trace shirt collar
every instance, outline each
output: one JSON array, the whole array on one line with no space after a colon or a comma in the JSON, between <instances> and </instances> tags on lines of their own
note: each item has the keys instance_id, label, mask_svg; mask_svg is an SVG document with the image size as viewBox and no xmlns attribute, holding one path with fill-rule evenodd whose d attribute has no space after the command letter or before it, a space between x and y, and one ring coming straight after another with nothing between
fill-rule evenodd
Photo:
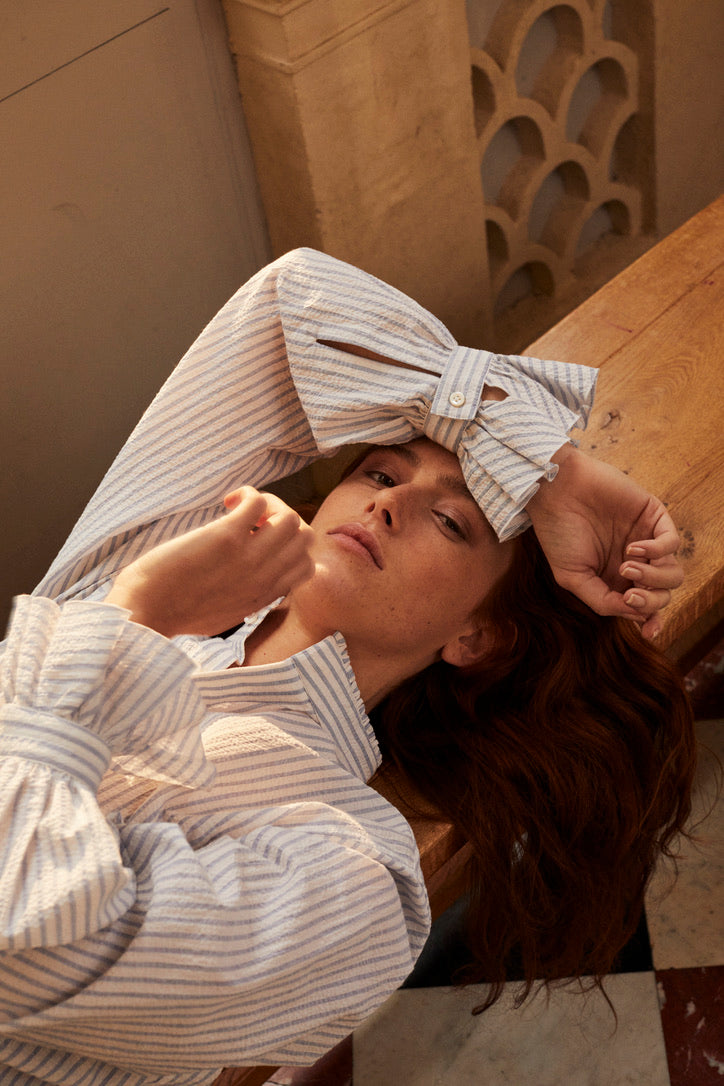
<instances>
[{"instance_id":1,"label":"shirt collar","mask_svg":"<svg viewBox=\"0 0 724 1086\"><path fill-rule=\"evenodd\" d=\"M336 760L346 769L360 779L368 781L381 762L379 747L364 706L350 662L343 634L336 633L284 661L265 665L231 668L219 671L197 671L192 679L209 709L214 712L262 713L266 710L285 715L284 728L294 734L294 716L312 717L322 731L326 746L332 745ZM246 621L244 635L248 636L256 623ZM303 737L308 738L308 726Z\"/></svg>"}]
</instances>

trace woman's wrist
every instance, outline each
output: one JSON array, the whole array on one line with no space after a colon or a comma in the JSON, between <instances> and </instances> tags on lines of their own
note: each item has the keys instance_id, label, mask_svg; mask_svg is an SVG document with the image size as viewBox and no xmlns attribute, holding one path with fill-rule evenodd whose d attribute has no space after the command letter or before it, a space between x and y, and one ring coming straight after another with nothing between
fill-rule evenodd
<instances>
[{"instance_id":1,"label":"woman's wrist","mask_svg":"<svg viewBox=\"0 0 724 1086\"><path fill-rule=\"evenodd\" d=\"M571 442L565 442L550 459L557 465L558 471L555 477L549 481L542 479L536 492L526 504L526 511L534 523L537 516L544 515L552 509L558 500L559 494L569 486L571 475L575 472L577 460L585 455L578 450Z\"/></svg>"},{"instance_id":2,"label":"woman's wrist","mask_svg":"<svg viewBox=\"0 0 724 1086\"><path fill-rule=\"evenodd\" d=\"M104 601L128 611L130 620L137 624L148 628L168 638L174 636L174 632L170 627L168 613L162 616L153 613L153 609L145 598L139 579L133 575L132 567L128 567L119 574Z\"/></svg>"}]
</instances>

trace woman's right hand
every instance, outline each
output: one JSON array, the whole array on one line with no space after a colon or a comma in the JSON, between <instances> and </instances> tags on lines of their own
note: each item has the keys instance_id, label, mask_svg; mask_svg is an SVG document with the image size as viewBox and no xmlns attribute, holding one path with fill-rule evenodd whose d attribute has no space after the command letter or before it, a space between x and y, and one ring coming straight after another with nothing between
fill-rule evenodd
<instances>
[{"instance_id":1,"label":"woman's right hand","mask_svg":"<svg viewBox=\"0 0 724 1086\"><path fill-rule=\"evenodd\" d=\"M129 609L133 620L168 637L183 634L216 635L240 623L242 619L287 593L312 575L314 565L310 551L314 533L280 498L245 486L226 496L227 516L162 544L137 559L118 573L106 601Z\"/></svg>"}]
</instances>

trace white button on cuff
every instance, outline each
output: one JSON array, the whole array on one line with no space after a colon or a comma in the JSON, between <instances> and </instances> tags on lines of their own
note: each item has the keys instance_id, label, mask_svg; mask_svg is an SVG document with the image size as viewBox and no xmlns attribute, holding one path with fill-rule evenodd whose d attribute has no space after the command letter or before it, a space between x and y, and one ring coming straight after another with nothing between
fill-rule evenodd
<instances>
[{"instance_id":1,"label":"white button on cuff","mask_svg":"<svg viewBox=\"0 0 724 1086\"><path fill-rule=\"evenodd\" d=\"M449 396L449 404L456 408L462 407L466 401L464 394L460 392L452 392Z\"/></svg>"}]
</instances>

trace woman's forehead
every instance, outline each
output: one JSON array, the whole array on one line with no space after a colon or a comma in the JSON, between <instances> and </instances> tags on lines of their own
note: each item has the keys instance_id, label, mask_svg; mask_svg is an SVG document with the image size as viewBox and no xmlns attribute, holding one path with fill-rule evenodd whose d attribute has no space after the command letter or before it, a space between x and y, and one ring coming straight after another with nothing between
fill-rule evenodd
<instances>
[{"instance_id":1,"label":"woman's forehead","mask_svg":"<svg viewBox=\"0 0 724 1086\"><path fill-rule=\"evenodd\" d=\"M369 452L384 451L391 452L415 467L426 467L436 471L451 480L455 479L455 489L459 488L460 483L467 489L461 467L457 456L441 446L424 437L419 437L407 443L394 445L373 447Z\"/></svg>"}]
</instances>

